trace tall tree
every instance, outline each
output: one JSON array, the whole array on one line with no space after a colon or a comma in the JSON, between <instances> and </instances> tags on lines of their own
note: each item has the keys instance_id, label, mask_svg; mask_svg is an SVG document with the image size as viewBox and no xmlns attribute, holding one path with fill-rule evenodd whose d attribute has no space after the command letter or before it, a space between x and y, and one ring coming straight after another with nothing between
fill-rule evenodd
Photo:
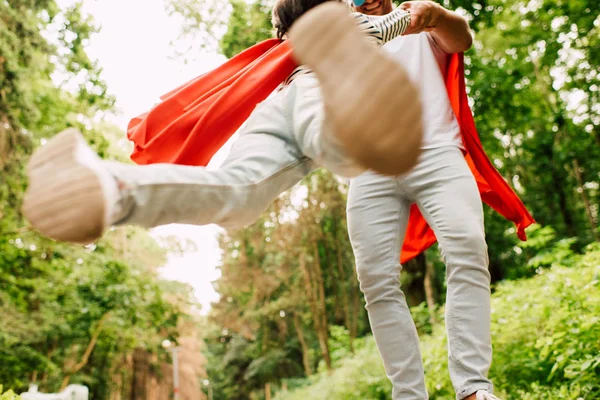
<instances>
[{"instance_id":1,"label":"tall tree","mask_svg":"<svg viewBox=\"0 0 600 400\"><path fill-rule=\"evenodd\" d=\"M101 240L90 246L73 246L40 237L26 224L20 211L23 193L27 185L24 168L33 150L62 129L73 126L82 130L92 145L103 157L125 158L103 133L108 129L114 135L115 127L94 125L96 118L112 111L114 100L101 80L99 66L86 55L85 46L96 29L90 18L82 14L80 2L63 9L53 0L28 1L13 0L0 2L0 304L3 314L0 320L0 382L17 390L25 390L29 382L37 382L43 391L54 391L71 382L85 382L97 398L109 398L114 370L137 346L158 353L159 344L164 339L177 337L179 320L192 304L191 291L183 285L172 285L159 280L157 269L166 261L166 250L140 229L124 228L111 231Z\"/></svg>"}]
</instances>

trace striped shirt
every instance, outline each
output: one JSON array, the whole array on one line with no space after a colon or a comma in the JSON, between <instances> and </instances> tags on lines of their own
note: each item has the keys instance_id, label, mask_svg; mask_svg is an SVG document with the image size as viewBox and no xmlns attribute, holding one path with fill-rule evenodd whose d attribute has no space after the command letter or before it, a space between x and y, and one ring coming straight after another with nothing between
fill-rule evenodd
<instances>
[{"instance_id":1,"label":"striped shirt","mask_svg":"<svg viewBox=\"0 0 600 400\"><path fill-rule=\"evenodd\" d=\"M370 16L360 13L352 13L360 29L375 46L380 47L404 33L410 24L410 13L400 8L397 8L389 14L382 16ZM298 76L310 73L312 71L306 66L303 65L296 68L283 83L282 88L288 85Z\"/></svg>"}]
</instances>

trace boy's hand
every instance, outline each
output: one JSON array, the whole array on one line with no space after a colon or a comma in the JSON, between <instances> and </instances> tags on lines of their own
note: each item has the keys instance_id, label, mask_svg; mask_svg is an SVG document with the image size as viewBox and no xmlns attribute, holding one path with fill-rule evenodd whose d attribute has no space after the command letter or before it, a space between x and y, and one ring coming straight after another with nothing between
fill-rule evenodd
<instances>
[{"instance_id":1,"label":"boy's hand","mask_svg":"<svg viewBox=\"0 0 600 400\"><path fill-rule=\"evenodd\" d=\"M417 34L426 31L432 31L436 26L440 17L442 17L445 10L435 2L431 1L408 1L400 4L399 8L406 10L411 13L411 20L410 25L403 34L404 35Z\"/></svg>"}]
</instances>

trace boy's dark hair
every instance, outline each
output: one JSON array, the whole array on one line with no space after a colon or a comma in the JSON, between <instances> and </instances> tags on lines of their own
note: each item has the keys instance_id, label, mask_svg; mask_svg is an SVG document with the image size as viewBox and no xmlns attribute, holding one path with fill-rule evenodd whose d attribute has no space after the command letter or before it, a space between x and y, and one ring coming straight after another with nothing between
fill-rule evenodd
<instances>
[{"instance_id":1,"label":"boy's dark hair","mask_svg":"<svg viewBox=\"0 0 600 400\"><path fill-rule=\"evenodd\" d=\"M341 0L277 0L272 11L272 24L276 31L276 35L278 39L283 39L288 32L294 22L310 9L328 1L343 1Z\"/></svg>"}]
</instances>

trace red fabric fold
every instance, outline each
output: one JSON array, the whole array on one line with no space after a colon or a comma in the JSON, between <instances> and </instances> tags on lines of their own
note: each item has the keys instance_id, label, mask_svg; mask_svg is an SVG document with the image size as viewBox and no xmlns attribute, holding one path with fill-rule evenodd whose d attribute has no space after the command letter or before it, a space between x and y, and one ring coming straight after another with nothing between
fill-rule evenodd
<instances>
[{"instance_id":1,"label":"red fabric fold","mask_svg":"<svg viewBox=\"0 0 600 400\"><path fill-rule=\"evenodd\" d=\"M219 67L185 84L161 97L162 101L150 111L133 119L128 125L128 136L135 144L131 159L139 164L164 163L205 166L212 157L243 123L253 111L256 105L262 101L285 80L297 65L287 42L272 39L259 43L234 57ZM483 201L516 225L518 237L526 241L525 228L535 222L518 197L495 168L485 153L476 130L465 87L463 54L453 54L450 58L445 76L446 87L453 110L458 120L466 153L465 157L477 183ZM435 235L420 213L417 205L412 205L407 231L401 254L401 262L405 262L417 256L436 242Z\"/></svg>"},{"instance_id":2,"label":"red fabric fold","mask_svg":"<svg viewBox=\"0 0 600 400\"><path fill-rule=\"evenodd\" d=\"M446 87L451 105L459 123L462 138L466 153L465 158L475 178L483 201L507 219L515 223L518 237L522 240L526 240L525 228L533 224L534 220L522 202L495 168L487 156L482 146L469 105L465 86L464 67L464 55L461 53L449 55L449 61L445 76ZM410 211L409 222L406 235L401 254L401 262L405 262L419 255L437 241L435 235L422 216L417 206L413 204Z\"/></svg>"},{"instance_id":3,"label":"red fabric fold","mask_svg":"<svg viewBox=\"0 0 600 400\"><path fill-rule=\"evenodd\" d=\"M135 144L131 159L138 164L169 163L187 165L205 166L213 156L236 131L250 115L257 103L265 99L278 85L287 78L297 65L291 56L291 47L277 39L271 39L255 45L229 60L219 67L201 76L162 96L162 101L150 111L131 120L128 126L127 136Z\"/></svg>"}]
</instances>

